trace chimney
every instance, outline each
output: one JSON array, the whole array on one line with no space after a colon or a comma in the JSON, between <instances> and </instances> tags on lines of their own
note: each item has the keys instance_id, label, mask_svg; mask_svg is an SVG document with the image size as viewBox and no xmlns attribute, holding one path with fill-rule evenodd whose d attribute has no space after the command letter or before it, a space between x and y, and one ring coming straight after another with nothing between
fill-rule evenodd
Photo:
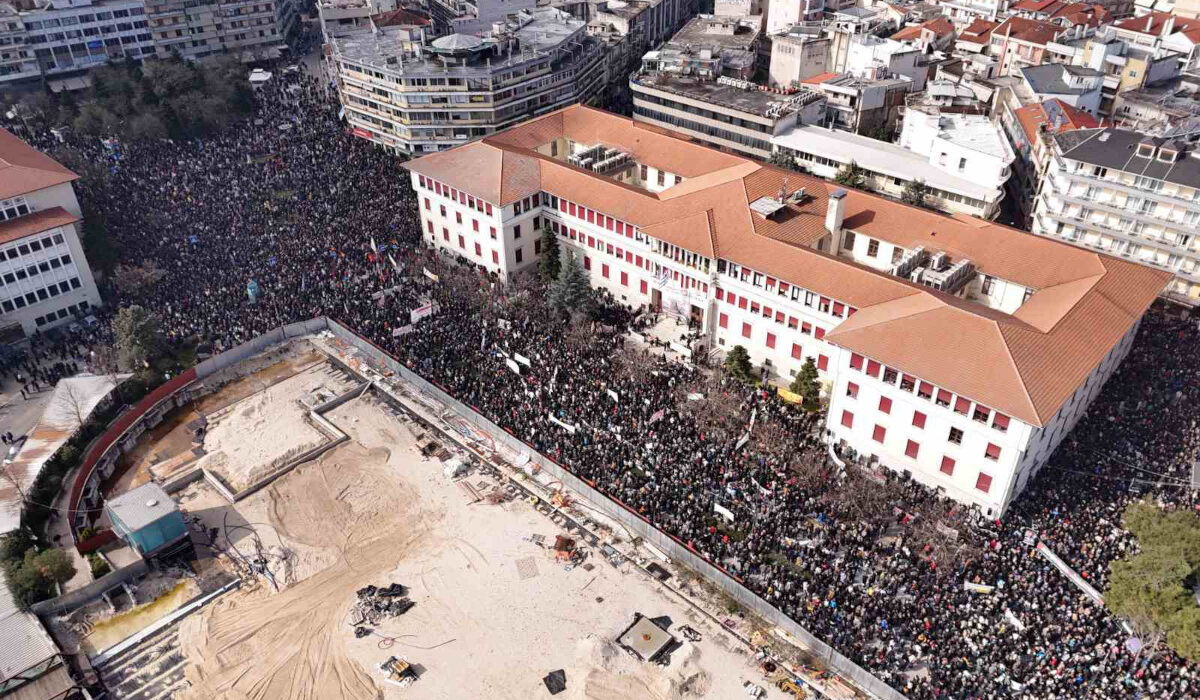
<instances>
[{"instance_id":1,"label":"chimney","mask_svg":"<svg viewBox=\"0 0 1200 700\"><path fill-rule=\"evenodd\" d=\"M842 249L842 227L844 219L846 202L846 193L844 189L838 188L829 194L827 201L827 208L825 222L825 227L832 235L832 241L834 245L832 251L835 254Z\"/></svg>"}]
</instances>

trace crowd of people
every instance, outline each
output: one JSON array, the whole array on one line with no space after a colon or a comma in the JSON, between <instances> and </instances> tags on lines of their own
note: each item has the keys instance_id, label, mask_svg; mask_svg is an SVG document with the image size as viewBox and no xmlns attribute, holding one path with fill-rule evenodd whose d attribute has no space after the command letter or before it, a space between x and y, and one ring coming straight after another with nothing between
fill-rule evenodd
<instances>
[{"instance_id":1,"label":"crowd of people","mask_svg":"<svg viewBox=\"0 0 1200 700\"><path fill-rule=\"evenodd\" d=\"M631 341L627 331L637 312L598 295L595 321L554 309L539 283L526 279L509 284L421 246L417 201L396 158L347 133L321 81L302 73L259 90L257 119L204 141L121 144L119 151L80 141L69 145L106 168L77 187L86 210L104 210L110 234L128 264L152 261L166 274L160 282L134 292L109 288L109 307L138 303L157 315L168 338L227 348L283 324L322 315L337 319L714 562L836 649L913 699L1200 698L1200 670L1163 648L1135 652L1121 623L1033 551L1038 538L1101 591L1111 562L1132 550L1133 541L1120 525L1122 509L1144 492L1166 505L1192 507L1194 495L1186 486L1199 443L1200 368L1188 359L1200 340L1196 323L1158 312L1147 315L1132 353L1033 484L1000 521L982 521L915 483L890 475L861 478L827 460L819 420L771 394L662 357ZM952 557L916 532L932 518L960 532ZM436 314L410 325L408 311L433 300ZM518 374L505 361L518 352L531 361Z\"/></svg>"}]
</instances>

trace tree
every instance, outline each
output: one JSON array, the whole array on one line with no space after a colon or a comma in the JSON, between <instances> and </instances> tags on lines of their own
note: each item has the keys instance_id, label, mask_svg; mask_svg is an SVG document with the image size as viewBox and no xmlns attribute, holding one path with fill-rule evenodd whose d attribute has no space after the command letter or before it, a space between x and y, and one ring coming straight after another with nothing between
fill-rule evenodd
<instances>
[{"instance_id":1,"label":"tree","mask_svg":"<svg viewBox=\"0 0 1200 700\"><path fill-rule=\"evenodd\" d=\"M19 529L6 534L0 537L0 563L23 561L25 552L34 547L36 543L33 535L28 529Z\"/></svg>"},{"instance_id":2,"label":"tree","mask_svg":"<svg viewBox=\"0 0 1200 700\"><path fill-rule=\"evenodd\" d=\"M781 150L774 150L769 156L768 163L777 167L794 171L797 170L797 164L793 156Z\"/></svg>"},{"instance_id":3,"label":"tree","mask_svg":"<svg viewBox=\"0 0 1200 700\"><path fill-rule=\"evenodd\" d=\"M812 358L807 358L791 384L790 391L803 397L802 406L805 410L812 412L819 409L819 402L820 388L818 371Z\"/></svg>"},{"instance_id":4,"label":"tree","mask_svg":"<svg viewBox=\"0 0 1200 700\"><path fill-rule=\"evenodd\" d=\"M127 297L134 297L147 288L152 286L161 280L166 274L153 259L144 261L141 265L135 265L124 263L118 265L113 272L113 282L120 292Z\"/></svg>"},{"instance_id":5,"label":"tree","mask_svg":"<svg viewBox=\"0 0 1200 700\"><path fill-rule=\"evenodd\" d=\"M541 241L542 249L539 264L539 272L545 282L550 283L558 279L561 269L560 251L557 239L551 228L547 225L543 230Z\"/></svg>"},{"instance_id":6,"label":"tree","mask_svg":"<svg viewBox=\"0 0 1200 700\"><path fill-rule=\"evenodd\" d=\"M833 180L838 184L846 187L857 188L863 187L865 180L865 176L863 171L854 160L838 170Z\"/></svg>"},{"instance_id":7,"label":"tree","mask_svg":"<svg viewBox=\"0 0 1200 700\"><path fill-rule=\"evenodd\" d=\"M726 357L724 364L725 371L732 377L740 381L747 382L753 379L752 375L753 371L749 356L745 347L741 345L735 345L729 352Z\"/></svg>"},{"instance_id":8,"label":"tree","mask_svg":"<svg viewBox=\"0 0 1200 700\"><path fill-rule=\"evenodd\" d=\"M591 291L587 276L580 265L577 256L573 254L567 256L567 262L551 289L551 301L554 306L573 315L587 313L591 303Z\"/></svg>"},{"instance_id":9,"label":"tree","mask_svg":"<svg viewBox=\"0 0 1200 700\"><path fill-rule=\"evenodd\" d=\"M1151 502L1130 504L1125 513L1125 525L1136 537L1140 552L1111 564L1110 586L1105 595L1105 604L1115 615L1126 618L1148 650L1163 640L1177 653L1192 661L1200 661L1200 614L1189 586L1200 572L1200 517L1189 511L1165 512Z\"/></svg>"},{"instance_id":10,"label":"tree","mask_svg":"<svg viewBox=\"0 0 1200 700\"><path fill-rule=\"evenodd\" d=\"M166 126L162 119L152 112L147 112L138 115L131 120L126 128L125 134L132 139L139 140L166 139L169 134Z\"/></svg>"},{"instance_id":11,"label":"tree","mask_svg":"<svg viewBox=\"0 0 1200 700\"><path fill-rule=\"evenodd\" d=\"M119 363L122 368L136 371L146 366L158 353L161 343L159 324L155 317L139 305L120 308L112 324L112 328L118 352Z\"/></svg>"},{"instance_id":12,"label":"tree","mask_svg":"<svg viewBox=\"0 0 1200 700\"><path fill-rule=\"evenodd\" d=\"M905 187L900 198L904 203L921 207L928 207L927 198L930 192L929 186L922 179L916 179L909 182Z\"/></svg>"},{"instance_id":13,"label":"tree","mask_svg":"<svg viewBox=\"0 0 1200 700\"><path fill-rule=\"evenodd\" d=\"M56 586L65 583L75 576L75 567L66 552L60 549L50 549L40 552L35 548L29 548L25 552L22 560L5 562L5 571L10 589L19 607L26 608L34 603L53 597L56 593Z\"/></svg>"}]
</instances>

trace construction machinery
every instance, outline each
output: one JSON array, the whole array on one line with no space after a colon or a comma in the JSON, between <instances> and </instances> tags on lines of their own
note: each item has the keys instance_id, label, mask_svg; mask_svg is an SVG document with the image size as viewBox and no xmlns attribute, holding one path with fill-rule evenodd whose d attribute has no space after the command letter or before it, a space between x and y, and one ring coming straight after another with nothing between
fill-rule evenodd
<instances>
[{"instance_id":1,"label":"construction machinery","mask_svg":"<svg viewBox=\"0 0 1200 700\"><path fill-rule=\"evenodd\" d=\"M403 688L409 686L419 678L412 666L406 658L393 656L387 659L379 668L384 673L386 682Z\"/></svg>"},{"instance_id":2,"label":"construction machinery","mask_svg":"<svg viewBox=\"0 0 1200 700\"><path fill-rule=\"evenodd\" d=\"M808 693L804 688L801 680L790 677L781 677L775 683L776 687L783 692L788 694L794 697L798 700L802 700L808 697Z\"/></svg>"}]
</instances>

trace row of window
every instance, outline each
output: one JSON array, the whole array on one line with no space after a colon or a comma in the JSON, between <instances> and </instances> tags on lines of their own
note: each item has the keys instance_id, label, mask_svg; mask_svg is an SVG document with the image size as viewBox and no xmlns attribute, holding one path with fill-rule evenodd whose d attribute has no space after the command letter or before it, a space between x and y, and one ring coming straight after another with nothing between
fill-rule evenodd
<instances>
[{"instance_id":1,"label":"row of window","mask_svg":"<svg viewBox=\"0 0 1200 700\"><path fill-rule=\"evenodd\" d=\"M41 327L73 315L85 313L90 307L89 302L85 300L77 304L73 304L61 309L56 312L52 312L43 316L36 317L34 320L37 326Z\"/></svg>"},{"instance_id":2,"label":"row of window","mask_svg":"<svg viewBox=\"0 0 1200 700\"><path fill-rule=\"evenodd\" d=\"M747 135L685 119L647 108L640 105L635 105L633 114L680 129L720 139L727 142L739 144L760 153L769 153L772 149L771 143L767 140L754 138ZM637 95L640 100L643 95Z\"/></svg>"},{"instance_id":3,"label":"row of window","mask_svg":"<svg viewBox=\"0 0 1200 700\"><path fill-rule=\"evenodd\" d=\"M423 175L418 175L419 188L431 189L438 195L447 197L491 217L493 210L492 204L434 180Z\"/></svg>"},{"instance_id":4,"label":"row of window","mask_svg":"<svg viewBox=\"0 0 1200 700\"><path fill-rule=\"evenodd\" d=\"M651 259L614 245L595 237L556 222L551 221L552 230L564 237L595 250L606 253L638 268L653 272L656 266ZM678 282L684 289L695 289L704 294L708 294L708 284L687 275L660 266L657 271L664 283L668 279ZM606 270L603 277L608 277Z\"/></svg>"},{"instance_id":5,"label":"row of window","mask_svg":"<svg viewBox=\"0 0 1200 700\"><path fill-rule=\"evenodd\" d=\"M992 484L992 477L981 470L977 476L975 488L982 493L988 493ZM956 466L956 460L948 455L942 455L939 471L948 476L953 476ZM905 456L913 460L919 459L921 444L914 440L907 439L905 449ZM873 428L872 439L882 445L886 437L887 427L877 424ZM999 446L989 443L985 451L985 458L994 461L999 460L1000 450ZM853 429L854 415L850 410L843 410L841 418L841 425L849 429ZM925 415L914 410L913 425L919 428L923 428L925 423Z\"/></svg>"},{"instance_id":6,"label":"row of window","mask_svg":"<svg viewBox=\"0 0 1200 700\"><path fill-rule=\"evenodd\" d=\"M736 278L743 282L790 299L820 312L839 318L848 318L857 312L856 308L764 274L722 259L718 263L718 272ZM722 300L722 290L717 289L717 299Z\"/></svg>"},{"instance_id":7,"label":"row of window","mask_svg":"<svg viewBox=\"0 0 1200 700\"><path fill-rule=\"evenodd\" d=\"M66 281L52 284L46 287L0 302L0 307L7 313L57 296L73 289L78 289L81 285L80 278L76 277Z\"/></svg>"},{"instance_id":8,"label":"row of window","mask_svg":"<svg viewBox=\"0 0 1200 700\"><path fill-rule=\"evenodd\" d=\"M62 234L52 234L39 239L20 244L4 250L0 250L0 260L13 260L22 256L38 252L44 249L48 249L56 245L61 245L64 241Z\"/></svg>"},{"instance_id":9,"label":"row of window","mask_svg":"<svg viewBox=\"0 0 1200 700\"><path fill-rule=\"evenodd\" d=\"M972 401L962 396L956 396L947 390L936 387L930 383L901 372L853 352L850 361L850 369L862 372L887 384L895 385L899 379L899 388L909 393L915 393L920 398L931 401L942 407L949 407L953 404L953 411L985 425L990 422L992 427L999 432L1006 432L1011 419L1006 415L983 406L977 403L972 407Z\"/></svg>"},{"instance_id":10,"label":"row of window","mask_svg":"<svg viewBox=\"0 0 1200 700\"><path fill-rule=\"evenodd\" d=\"M29 214L31 209L24 196L19 196L6 200L0 201L0 220L9 220Z\"/></svg>"},{"instance_id":11,"label":"row of window","mask_svg":"<svg viewBox=\"0 0 1200 700\"><path fill-rule=\"evenodd\" d=\"M70 255L64 255L47 260L4 274L2 280L5 286L13 284L18 281L26 279L64 266L70 264L71 260Z\"/></svg>"},{"instance_id":12,"label":"row of window","mask_svg":"<svg viewBox=\"0 0 1200 700\"><path fill-rule=\"evenodd\" d=\"M965 434L963 430L952 426L949 430L947 441L955 445L961 445ZM889 397L880 397L878 409L881 413L890 415L893 403ZM985 457L994 460L998 460L1001 448L995 444L989 443L985 451ZM857 399L859 387L853 382L848 382L846 394L848 398ZM920 427L924 428L925 416L918 411L914 413L920 414Z\"/></svg>"},{"instance_id":13,"label":"row of window","mask_svg":"<svg viewBox=\"0 0 1200 700\"><path fill-rule=\"evenodd\" d=\"M823 354L818 354L816 360L817 370L828 371L829 357ZM753 325L747 322L742 322L741 334L744 339L753 340ZM802 346L796 343L792 343L791 350L791 358L799 360L804 358ZM775 349L777 344L777 336L773 333L767 331L765 340L766 348ZM718 326L722 329L728 329L729 323L729 316L721 311L718 315ZM823 331L819 337L824 337Z\"/></svg>"}]
</instances>

